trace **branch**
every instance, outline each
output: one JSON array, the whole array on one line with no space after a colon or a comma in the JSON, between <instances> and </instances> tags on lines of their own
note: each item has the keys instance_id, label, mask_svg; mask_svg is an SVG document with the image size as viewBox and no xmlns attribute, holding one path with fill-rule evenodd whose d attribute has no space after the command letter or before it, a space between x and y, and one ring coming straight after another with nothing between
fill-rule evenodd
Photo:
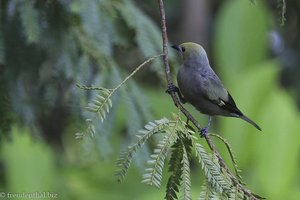
<instances>
[{"instance_id":1,"label":"branch","mask_svg":"<svg viewBox=\"0 0 300 200\"><path fill-rule=\"evenodd\" d=\"M164 6L163 0L158 0L161 18L161 28L162 32L163 48L163 60L167 82L168 85L173 85L172 78L171 80L170 67L168 61L168 38L167 33L166 20ZM239 187L244 193L247 196L254 200L258 199L247 189L243 186L233 174L228 167L218 151L215 146L211 139L208 135L204 136L204 137L209 147L214 153L218 159L221 167L223 167L229 175L230 178L234 184L235 185ZM170 94L175 105L187 118L190 121L200 130L201 128L200 124L197 121L182 105L180 101L175 92L171 92Z\"/></svg>"},{"instance_id":2,"label":"branch","mask_svg":"<svg viewBox=\"0 0 300 200\"><path fill-rule=\"evenodd\" d=\"M170 67L168 61L168 39L167 34L166 21L164 7L163 0L157 0L159 1L159 5L161 18L161 27L162 31L163 47L163 60L167 82L168 85L173 85L172 78L171 80ZM201 128L200 124L199 124L193 116L184 108L180 102L180 101L175 92L171 92L170 94L176 107L178 107L181 112L200 130Z\"/></svg>"},{"instance_id":3,"label":"branch","mask_svg":"<svg viewBox=\"0 0 300 200\"><path fill-rule=\"evenodd\" d=\"M97 113L101 120L102 124L104 120L109 112L111 107L112 107L112 102L111 98L117 90L121 87L144 66L155 59L163 55L164 54L159 54L148 59L141 64L133 71L120 83L115 87L112 89L110 89L102 87L86 86L77 84L76 85L79 89L86 90L94 90L101 91L92 100L88 105L86 108L89 112L96 113ZM94 120L90 119L87 119L88 126L86 130L82 133L76 133L76 138L79 139L81 138L89 132L92 137L95 133L95 128L93 124L90 123Z\"/></svg>"},{"instance_id":4,"label":"branch","mask_svg":"<svg viewBox=\"0 0 300 200\"><path fill-rule=\"evenodd\" d=\"M143 67L150 62L159 57L163 56L163 54L158 54L160 55L156 55L146 60L141 64L133 71L120 83L114 88L113 89L109 89L101 87L85 86L78 84L75 85L80 89L87 90L101 90L99 91L107 90L111 92L111 95L116 91L123 85L124 85L127 80L129 79Z\"/></svg>"}]
</instances>

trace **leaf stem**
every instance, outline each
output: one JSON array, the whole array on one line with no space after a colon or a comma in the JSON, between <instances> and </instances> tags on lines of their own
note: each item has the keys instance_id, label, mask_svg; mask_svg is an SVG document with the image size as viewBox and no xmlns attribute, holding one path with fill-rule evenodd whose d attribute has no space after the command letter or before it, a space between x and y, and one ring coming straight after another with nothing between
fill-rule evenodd
<instances>
[{"instance_id":1,"label":"leaf stem","mask_svg":"<svg viewBox=\"0 0 300 200\"><path fill-rule=\"evenodd\" d=\"M129 79L144 66L148 63L157 58L163 56L163 54L159 54L159 55L154 56L148 59L141 64L129 75L118 85L114 88L113 89L112 88L113 92L117 90L123 85L124 85L127 80Z\"/></svg>"},{"instance_id":2,"label":"leaf stem","mask_svg":"<svg viewBox=\"0 0 300 200\"><path fill-rule=\"evenodd\" d=\"M227 139L225 139L219 135L211 133L209 133L209 135L217 138L222 141L225 145L228 151L234 167L235 171L237 177L241 180L242 178L239 172L240 170L238 168L236 160L230 145L226 140Z\"/></svg>"},{"instance_id":3,"label":"leaf stem","mask_svg":"<svg viewBox=\"0 0 300 200\"><path fill-rule=\"evenodd\" d=\"M134 71L130 74L119 84L114 88L113 89L109 89L101 87L87 86L82 85L78 84L75 85L80 89L87 90L108 90L110 93L109 97L117 90L123 85L125 84L128 79L129 79L135 74L143 67L150 62L159 57L163 56L163 54L159 54L159 55L154 56L146 60L141 64L137 67L136 67Z\"/></svg>"}]
</instances>

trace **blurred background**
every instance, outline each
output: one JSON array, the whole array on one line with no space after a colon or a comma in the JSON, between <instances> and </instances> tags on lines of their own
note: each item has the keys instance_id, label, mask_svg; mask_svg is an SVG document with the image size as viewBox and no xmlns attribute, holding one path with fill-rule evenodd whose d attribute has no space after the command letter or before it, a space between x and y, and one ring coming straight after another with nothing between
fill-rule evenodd
<instances>
[{"instance_id":1,"label":"blurred background","mask_svg":"<svg viewBox=\"0 0 300 200\"><path fill-rule=\"evenodd\" d=\"M75 84L113 88L143 61L150 57L161 53L160 19L157 1L129 0L0 0L0 7L0 181L0 191L13 193L24 192L50 192L58 195L59 199L106 199L115 200L124 199L137 200L164 199L165 183L159 191L140 183L142 174L151 150L155 145L155 139L138 153L126 179L122 184L117 183L115 175L115 163L120 152L136 139L134 135L149 121L171 116L171 112L178 113L170 97L165 93L166 85L164 78L163 65L159 59L140 71L112 97L113 106L104 123L83 108L98 93L91 91L80 90ZM284 27L280 26L283 1L268 0L255 2L236 0L165 0L169 39L171 44L179 44L186 41L201 43L207 51L212 66L223 81L242 111L262 127L263 133L258 132L250 125L240 120L231 118L215 118L210 132L217 133L228 139L234 151L245 182L252 191L270 199L300 199L300 114L300 1L287 1ZM192 161L192 185L193 199L197 198L204 178L197 161ZM81 140L75 140L75 133L85 131L88 125L85 119L93 119L96 131L94 137L87 135ZM174 79L181 61L170 48L170 62ZM199 120L202 126L208 122L206 117L194 111L191 106L186 106ZM218 147L230 165L226 151L221 143L216 142ZM169 175L166 171L164 179L164 184Z\"/></svg>"}]
</instances>

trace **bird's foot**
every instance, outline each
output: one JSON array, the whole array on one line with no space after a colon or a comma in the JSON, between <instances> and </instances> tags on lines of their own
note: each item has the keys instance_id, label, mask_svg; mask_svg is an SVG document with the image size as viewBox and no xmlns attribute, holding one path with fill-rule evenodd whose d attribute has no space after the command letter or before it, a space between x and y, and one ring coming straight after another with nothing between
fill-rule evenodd
<instances>
[{"instance_id":1,"label":"bird's foot","mask_svg":"<svg viewBox=\"0 0 300 200\"><path fill-rule=\"evenodd\" d=\"M172 84L169 84L167 88L166 93L170 94L171 95L173 93L177 93L177 94L179 98L181 103L184 104L187 102L183 96L182 95L178 87Z\"/></svg>"},{"instance_id":2,"label":"bird's foot","mask_svg":"<svg viewBox=\"0 0 300 200\"><path fill-rule=\"evenodd\" d=\"M167 88L166 93L170 94L174 92L174 93L178 93L179 91L178 87L172 84L169 84Z\"/></svg>"},{"instance_id":3,"label":"bird's foot","mask_svg":"<svg viewBox=\"0 0 300 200\"><path fill-rule=\"evenodd\" d=\"M206 128L202 128L199 130L201 138L204 137L206 137L207 136L209 127L204 127Z\"/></svg>"},{"instance_id":4,"label":"bird's foot","mask_svg":"<svg viewBox=\"0 0 300 200\"><path fill-rule=\"evenodd\" d=\"M201 138L202 137L206 137L208 135L208 131L210 127L212 121L212 117L210 115L209 118L207 126L204 128L202 128L199 130Z\"/></svg>"}]
</instances>

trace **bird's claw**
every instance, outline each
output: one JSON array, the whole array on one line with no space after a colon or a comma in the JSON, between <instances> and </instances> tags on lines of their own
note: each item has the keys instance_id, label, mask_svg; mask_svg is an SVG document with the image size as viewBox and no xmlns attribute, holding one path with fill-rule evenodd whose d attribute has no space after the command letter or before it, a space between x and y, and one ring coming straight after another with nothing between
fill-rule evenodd
<instances>
[{"instance_id":1,"label":"bird's claw","mask_svg":"<svg viewBox=\"0 0 300 200\"><path fill-rule=\"evenodd\" d=\"M187 102L185 98L184 98L180 92L179 88L176 86L172 84L169 84L167 88L166 93L170 94L171 95L173 93L177 93L177 94L179 98L181 103L184 104Z\"/></svg>"},{"instance_id":2,"label":"bird's claw","mask_svg":"<svg viewBox=\"0 0 300 200\"><path fill-rule=\"evenodd\" d=\"M202 128L199 130L201 138L204 137L206 137L208 133L208 127L204 127L206 128Z\"/></svg>"},{"instance_id":3,"label":"bird's claw","mask_svg":"<svg viewBox=\"0 0 300 200\"><path fill-rule=\"evenodd\" d=\"M179 91L178 87L174 86L176 85L170 84L169 84L167 88L166 93L170 94L174 92L178 92Z\"/></svg>"},{"instance_id":4,"label":"bird's claw","mask_svg":"<svg viewBox=\"0 0 300 200\"><path fill-rule=\"evenodd\" d=\"M209 118L208 123L206 127L202 128L199 129L200 135L202 137L206 137L208 135L208 131L210 127L212 119L212 118L210 115Z\"/></svg>"}]
</instances>

